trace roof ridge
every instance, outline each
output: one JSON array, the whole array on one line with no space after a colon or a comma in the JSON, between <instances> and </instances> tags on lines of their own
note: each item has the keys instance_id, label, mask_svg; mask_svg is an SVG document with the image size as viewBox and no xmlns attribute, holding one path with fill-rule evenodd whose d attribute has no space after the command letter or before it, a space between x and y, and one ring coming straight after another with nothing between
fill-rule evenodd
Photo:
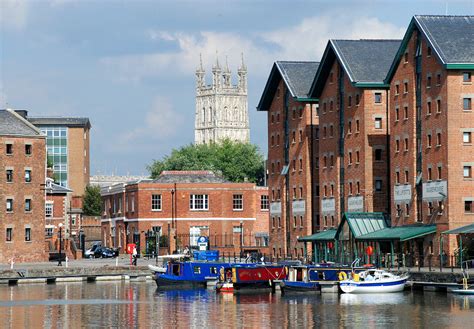
<instances>
[{"instance_id":1,"label":"roof ridge","mask_svg":"<svg viewBox=\"0 0 474 329\"><path fill-rule=\"evenodd\" d=\"M441 15L429 14L427 15L414 15L414 17L470 17L474 18L474 15Z\"/></svg>"},{"instance_id":2,"label":"roof ridge","mask_svg":"<svg viewBox=\"0 0 474 329\"><path fill-rule=\"evenodd\" d=\"M353 42L362 41L385 41L398 42L403 40L401 39L378 39L380 38L372 39L367 39L362 38L358 39L329 39L332 41L355 41Z\"/></svg>"}]
</instances>

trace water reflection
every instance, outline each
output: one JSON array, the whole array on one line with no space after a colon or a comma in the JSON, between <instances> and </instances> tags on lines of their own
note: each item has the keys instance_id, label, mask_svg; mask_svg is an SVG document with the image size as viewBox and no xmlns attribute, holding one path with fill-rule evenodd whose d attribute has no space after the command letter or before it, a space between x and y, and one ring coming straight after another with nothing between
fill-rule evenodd
<instances>
[{"instance_id":1,"label":"water reflection","mask_svg":"<svg viewBox=\"0 0 474 329\"><path fill-rule=\"evenodd\" d=\"M437 293L407 293L379 295L319 294L286 296L276 293L225 295L217 294L212 290L157 290L153 283L105 282L72 284L7 286L0 286L0 323L6 328L31 327L64 328L85 327L155 327L159 328L180 327L221 328L228 327L347 327L351 328L434 327L452 328L471 327L474 297Z\"/></svg>"}]
</instances>

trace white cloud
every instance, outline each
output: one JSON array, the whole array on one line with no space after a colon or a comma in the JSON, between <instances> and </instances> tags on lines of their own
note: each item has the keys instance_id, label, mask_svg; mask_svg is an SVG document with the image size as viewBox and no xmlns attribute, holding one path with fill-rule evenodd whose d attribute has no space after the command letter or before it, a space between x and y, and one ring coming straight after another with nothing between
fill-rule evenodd
<instances>
[{"instance_id":1,"label":"white cloud","mask_svg":"<svg viewBox=\"0 0 474 329\"><path fill-rule=\"evenodd\" d=\"M27 24L28 10L28 5L26 1L20 0L0 0L0 26L10 29L15 29L19 30L24 28Z\"/></svg>"},{"instance_id":2,"label":"white cloud","mask_svg":"<svg viewBox=\"0 0 474 329\"><path fill-rule=\"evenodd\" d=\"M175 111L169 99L161 96L156 96L153 101L150 109L146 112L142 121L139 125L129 131L123 132L118 138L120 142L116 144L118 149L127 148L125 149L135 148L139 145L144 145L149 146L150 143L167 142L172 138L176 136L182 126L184 117Z\"/></svg>"},{"instance_id":3,"label":"white cloud","mask_svg":"<svg viewBox=\"0 0 474 329\"><path fill-rule=\"evenodd\" d=\"M225 33L206 31L191 33L149 30L148 34L151 40L156 41L162 40L176 43L178 49L173 52L158 52L151 54L144 54L103 58L101 62L110 68L114 74L119 74L116 80L137 81L147 77L165 76L171 74L190 75L196 69L199 59L200 52L208 70L216 57L215 53L218 49L221 64L224 60L224 55L229 55L229 64L234 71L240 63L240 53L244 52L247 65L251 74L262 76L268 75L268 69L275 60L319 60L329 39L340 38L350 39L371 38L401 38L405 28L382 22L378 18L341 15L319 16L303 19L299 24L288 27L283 27L274 31L258 32L250 36L243 36L237 33Z\"/></svg>"}]
</instances>

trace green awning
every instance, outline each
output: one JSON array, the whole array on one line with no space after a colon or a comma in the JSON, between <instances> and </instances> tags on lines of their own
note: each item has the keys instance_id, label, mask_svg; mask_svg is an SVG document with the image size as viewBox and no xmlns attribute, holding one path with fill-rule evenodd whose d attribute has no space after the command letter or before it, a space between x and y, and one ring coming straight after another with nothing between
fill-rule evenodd
<instances>
[{"instance_id":1,"label":"green awning","mask_svg":"<svg viewBox=\"0 0 474 329\"><path fill-rule=\"evenodd\" d=\"M400 226L387 228L356 237L356 240L363 241L405 241L413 239L424 236L430 234L436 233L437 230L436 225L407 225L405 226Z\"/></svg>"},{"instance_id":2,"label":"green awning","mask_svg":"<svg viewBox=\"0 0 474 329\"><path fill-rule=\"evenodd\" d=\"M315 242L332 241L336 238L335 237L337 230L333 229L329 229L329 230L319 232L312 235L302 237L298 238L299 243L300 242Z\"/></svg>"},{"instance_id":3,"label":"green awning","mask_svg":"<svg viewBox=\"0 0 474 329\"><path fill-rule=\"evenodd\" d=\"M474 233L474 224L470 224L468 225L453 229L443 232L441 233L446 234L463 234Z\"/></svg>"},{"instance_id":4,"label":"green awning","mask_svg":"<svg viewBox=\"0 0 474 329\"><path fill-rule=\"evenodd\" d=\"M388 227L383 213L377 212L371 213L361 212L359 213L345 213L337 231L336 237L338 237L341 231L346 221L354 237L356 237L384 229Z\"/></svg>"}]
</instances>

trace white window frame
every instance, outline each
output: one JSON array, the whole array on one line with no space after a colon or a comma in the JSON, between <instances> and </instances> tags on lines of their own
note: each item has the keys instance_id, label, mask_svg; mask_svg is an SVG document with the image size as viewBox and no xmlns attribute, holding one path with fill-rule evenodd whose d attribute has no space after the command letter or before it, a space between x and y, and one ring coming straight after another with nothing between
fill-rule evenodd
<instances>
[{"instance_id":1,"label":"white window frame","mask_svg":"<svg viewBox=\"0 0 474 329\"><path fill-rule=\"evenodd\" d=\"M243 209L243 194L233 194L233 202L232 200L233 210L236 211L242 211Z\"/></svg>"},{"instance_id":2,"label":"white window frame","mask_svg":"<svg viewBox=\"0 0 474 329\"><path fill-rule=\"evenodd\" d=\"M54 202L52 201L46 201L45 206L45 217L48 218L52 218L54 213Z\"/></svg>"},{"instance_id":3,"label":"white window frame","mask_svg":"<svg viewBox=\"0 0 474 329\"><path fill-rule=\"evenodd\" d=\"M209 199L207 194L191 194L189 200L190 200L189 209L193 211L205 211L209 210Z\"/></svg>"},{"instance_id":4,"label":"white window frame","mask_svg":"<svg viewBox=\"0 0 474 329\"><path fill-rule=\"evenodd\" d=\"M162 209L162 195L160 194L152 194L151 197L151 210L154 211L161 211Z\"/></svg>"}]
</instances>

